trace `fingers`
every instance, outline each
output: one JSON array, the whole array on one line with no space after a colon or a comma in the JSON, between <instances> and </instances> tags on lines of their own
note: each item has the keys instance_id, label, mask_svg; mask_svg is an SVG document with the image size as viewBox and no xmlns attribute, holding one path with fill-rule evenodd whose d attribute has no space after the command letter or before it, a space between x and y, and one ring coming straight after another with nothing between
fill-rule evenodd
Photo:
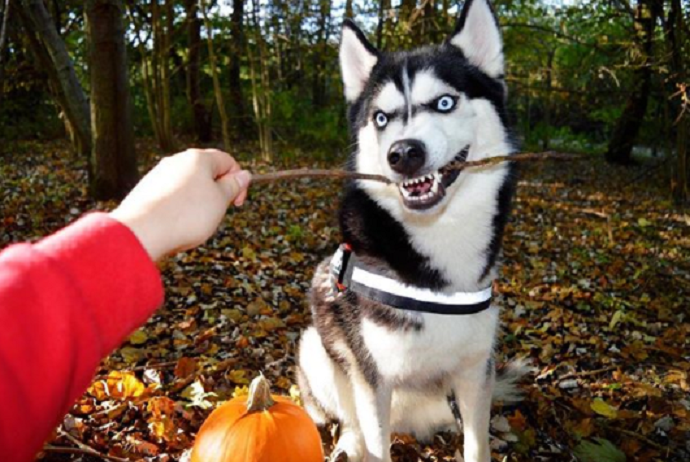
<instances>
[{"instance_id":1,"label":"fingers","mask_svg":"<svg viewBox=\"0 0 690 462\"><path fill-rule=\"evenodd\" d=\"M236 173L228 173L217 180L217 183L225 193L229 201L233 201L234 205L241 205L247 197L247 189L251 180L251 174L247 171L241 170Z\"/></svg>"},{"instance_id":2,"label":"fingers","mask_svg":"<svg viewBox=\"0 0 690 462\"><path fill-rule=\"evenodd\" d=\"M234 205L239 206L246 200L248 193L247 189L251 180L251 175L248 171L244 171L236 160L226 153L216 149L190 149L187 151L198 157L197 161L210 168L213 179L217 182L228 198Z\"/></svg>"},{"instance_id":3,"label":"fingers","mask_svg":"<svg viewBox=\"0 0 690 462\"><path fill-rule=\"evenodd\" d=\"M199 155L199 159L204 165L209 167L214 179L216 179L230 172L239 172L241 168L237 161L230 155L222 151L215 149L191 149L187 150Z\"/></svg>"},{"instance_id":4,"label":"fingers","mask_svg":"<svg viewBox=\"0 0 690 462\"><path fill-rule=\"evenodd\" d=\"M248 194L248 190L246 189L245 189L237 196L233 202L234 206L241 206L244 202L246 199Z\"/></svg>"}]
</instances>

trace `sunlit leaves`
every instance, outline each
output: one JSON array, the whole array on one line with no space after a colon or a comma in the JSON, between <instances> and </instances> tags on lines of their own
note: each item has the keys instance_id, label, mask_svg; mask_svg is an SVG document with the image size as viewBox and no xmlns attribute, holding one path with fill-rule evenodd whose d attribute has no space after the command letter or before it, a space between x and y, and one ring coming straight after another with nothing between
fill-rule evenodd
<instances>
[{"instance_id":1,"label":"sunlit leaves","mask_svg":"<svg viewBox=\"0 0 690 462\"><path fill-rule=\"evenodd\" d=\"M596 398L590 405L592 410L598 414L611 419L615 419L618 414L618 409L610 405L600 398Z\"/></svg>"},{"instance_id":2,"label":"sunlit leaves","mask_svg":"<svg viewBox=\"0 0 690 462\"><path fill-rule=\"evenodd\" d=\"M664 195L638 184L626 187L630 177L642 174L645 168L617 170L589 158L587 163L534 165L524 169L514 213L505 236L503 271L496 284L503 326L497 349L498 358L526 356L538 371L522 385L526 400L514 407L493 409L492 428L492 460L533 461L540 453L553 460L567 460L577 447L580 457L617 457L604 440L631 460L686 460L685 444L690 427L689 373L690 329L687 322L690 287L687 258L690 241L687 214L671 208ZM306 296L315 265L334 250L339 240L336 216L338 186L307 181L260 186L243 208L229 214L218 234L202 247L166 260L161 266L166 288L166 304L103 363L88 391L72 407L61 428L107 454L137 460L158 452L159 460L175 460L189 447L203 420L218 403L245 394L249 378L262 371L273 383L273 392L301 400L293 371L300 330L310 321ZM45 165L21 176L0 163L0 174L11 174L12 187L5 195L0 220L4 235L19 241L48 233L85 210L104 205L88 203L70 164L46 154ZM448 461L462 444L462 438L441 432L428 444L406 435L394 438L393 460ZM648 440L668 449L670 456L649 444ZM58 435L54 444L74 445ZM333 426L325 434L338 433Z\"/></svg>"},{"instance_id":3,"label":"sunlit leaves","mask_svg":"<svg viewBox=\"0 0 690 462\"><path fill-rule=\"evenodd\" d=\"M180 395L188 400L190 402L185 404L188 407L198 407L202 409L210 409L214 404L208 399L217 397L217 394L212 392L206 392L203 386L199 381L195 381L188 387L184 389Z\"/></svg>"},{"instance_id":4,"label":"sunlit leaves","mask_svg":"<svg viewBox=\"0 0 690 462\"><path fill-rule=\"evenodd\" d=\"M147 335L145 330L141 329L139 329L132 334L131 334L129 338L129 342L133 345L140 345L145 343L148 339L148 335Z\"/></svg>"}]
</instances>

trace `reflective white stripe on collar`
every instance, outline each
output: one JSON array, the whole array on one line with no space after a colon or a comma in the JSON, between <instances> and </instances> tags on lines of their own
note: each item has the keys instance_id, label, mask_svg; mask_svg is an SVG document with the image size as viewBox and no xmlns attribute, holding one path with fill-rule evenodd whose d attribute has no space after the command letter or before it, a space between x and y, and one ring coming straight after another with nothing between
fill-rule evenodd
<instances>
[{"instance_id":1,"label":"reflective white stripe on collar","mask_svg":"<svg viewBox=\"0 0 690 462\"><path fill-rule=\"evenodd\" d=\"M394 279L374 273L365 269L352 260L353 256L349 250L343 251L342 245L334 255L330 267L336 288L340 291L349 290L369 298L398 308L419 311L446 314L473 314L488 308L492 297L492 290L491 286L476 292L457 292L449 294L437 292L430 289L411 286ZM344 258L346 263L346 268L342 268Z\"/></svg>"}]
</instances>

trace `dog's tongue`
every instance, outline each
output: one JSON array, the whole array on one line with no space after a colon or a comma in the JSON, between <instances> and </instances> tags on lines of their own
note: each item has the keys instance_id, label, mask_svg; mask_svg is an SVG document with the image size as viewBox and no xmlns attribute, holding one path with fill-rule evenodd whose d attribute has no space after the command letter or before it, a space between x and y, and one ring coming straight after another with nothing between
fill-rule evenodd
<instances>
[{"instance_id":1,"label":"dog's tongue","mask_svg":"<svg viewBox=\"0 0 690 462\"><path fill-rule=\"evenodd\" d=\"M405 188L414 196L419 196L428 193L431 189L432 185L432 181L425 181L423 182L410 185Z\"/></svg>"}]
</instances>

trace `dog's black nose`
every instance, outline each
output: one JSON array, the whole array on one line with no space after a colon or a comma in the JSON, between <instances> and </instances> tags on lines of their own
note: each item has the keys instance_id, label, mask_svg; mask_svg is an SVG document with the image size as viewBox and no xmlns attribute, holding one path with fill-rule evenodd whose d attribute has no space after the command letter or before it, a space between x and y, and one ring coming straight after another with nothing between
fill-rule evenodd
<instances>
[{"instance_id":1,"label":"dog's black nose","mask_svg":"<svg viewBox=\"0 0 690 462\"><path fill-rule=\"evenodd\" d=\"M394 171L403 175L412 176L422 168L425 163L426 157L426 151L423 143L417 140L411 139L405 139L397 141L391 145L388 154L388 160L389 164Z\"/></svg>"}]
</instances>

